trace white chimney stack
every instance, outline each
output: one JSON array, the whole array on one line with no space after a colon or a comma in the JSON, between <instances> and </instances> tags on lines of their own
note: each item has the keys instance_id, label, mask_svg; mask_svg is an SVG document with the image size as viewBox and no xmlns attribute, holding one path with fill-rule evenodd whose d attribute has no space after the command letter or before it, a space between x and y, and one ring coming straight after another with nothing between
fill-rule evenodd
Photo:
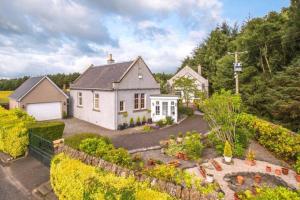
<instances>
[{"instance_id":1,"label":"white chimney stack","mask_svg":"<svg viewBox=\"0 0 300 200\"><path fill-rule=\"evenodd\" d=\"M115 62L114 61L112 57L112 54L109 54L107 60L107 64L111 64Z\"/></svg>"},{"instance_id":2,"label":"white chimney stack","mask_svg":"<svg viewBox=\"0 0 300 200\"><path fill-rule=\"evenodd\" d=\"M201 75L202 75L202 68L200 64L198 66L198 74Z\"/></svg>"}]
</instances>

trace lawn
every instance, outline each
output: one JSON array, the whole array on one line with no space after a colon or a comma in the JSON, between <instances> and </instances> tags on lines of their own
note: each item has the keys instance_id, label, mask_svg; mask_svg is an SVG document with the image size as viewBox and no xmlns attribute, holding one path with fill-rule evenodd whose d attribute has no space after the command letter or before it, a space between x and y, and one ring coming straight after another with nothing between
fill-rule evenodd
<instances>
[{"instance_id":1,"label":"lawn","mask_svg":"<svg viewBox=\"0 0 300 200\"><path fill-rule=\"evenodd\" d=\"M8 103L9 101L8 96L14 91L0 91L0 104Z\"/></svg>"}]
</instances>

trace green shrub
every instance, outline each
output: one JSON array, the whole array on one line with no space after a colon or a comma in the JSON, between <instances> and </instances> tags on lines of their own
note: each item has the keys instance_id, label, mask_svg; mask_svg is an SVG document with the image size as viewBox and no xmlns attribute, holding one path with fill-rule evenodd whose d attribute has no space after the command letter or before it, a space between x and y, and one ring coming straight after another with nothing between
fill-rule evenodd
<instances>
[{"instance_id":1,"label":"green shrub","mask_svg":"<svg viewBox=\"0 0 300 200\"><path fill-rule=\"evenodd\" d=\"M192 116L194 113L193 109L189 107L184 107L186 106L180 105L178 103L178 111L179 115L183 115Z\"/></svg>"},{"instance_id":2,"label":"green shrub","mask_svg":"<svg viewBox=\"0 0 300 200\"><path fill-rule=\"evenodd\" d=\"M227 141L225 143L224 150L224 154L223 155L227 157L232 157L232 151L230 143Z\"/></svg>"},{"instance_id":3,"label":"green shrub","mask_svg":"<svg viewBox=\"0 0 300 200\"><path fill-rule=\"evenodd\" d=\"M65 199L80 200L84 199L89 200L95 199L100 200L154 200L152 199L161 200L169 200L174 199L167 194L150 189L150 184L137 182L133 177L123 178L125 177L119 177L111 173L109 173L91 166L86 165L77 160L71 159L63 154L59 154L52 159L50 173L50 179L53 190L59 199Z\"/></svg>"},{"instance_id":4,"label":"green shrub","mask_svg":"<svg viewBox=\"0 0 300 200\"><path fill-rule=\"evenodd\" d=\"M29 131L34 134L38 135L47 140L51 140L52 141L62 138L63 133L65 126L64 122L54 121L52 122L38 122L34 123L29 126Z\"/></svg>"},{"instance_id":5,"label":"green shrub","mask_svg":"<svg viewBox=\"0 0 300 200\"><path fill-rule=\"evenodd\" d=\"M115 149L115 148L111 143L107 143L103 138L88 138L80 142L79 149L82 151L90 155L94 156L99 157L109 162L111 162L122 166L131 167L132 165L132 160L130 155L125 149L121 148Z\"/></svg>"},{"instance_id":6,"label":"green shrub","mask_svg":"<svg viewBox=\"0 0 300 200\"><path fill-rule=\"evenodd\" d=\"M133 127L134 126L134 122L133 118L130 118L130 127Z\"/></svg>"},{"instance_id":7,"label":"green shrub","mask_svg":"<svg viewBox=\"0 0 300 200\"><path fill-rule=\"evenodd\" d=\"M171 125L175 122L174 121L172 117L168 116L166 118L166 124Z\"/></svg>"},{"instance_id":8,"label":"green shrub","mask_svg":"<svg viewBox=\"0 0 300 200\"><path fill-rule=\"evenodd\" d=\"M144 125L143 128L143 132L150 132L151 131L151 127L148 125Z\"/></svg>"},{"instance_id":9,"label":"green shrub","mask_svg":"<svg viewBox=\"0 0 300 200\"><path fill-rule=\"evenodd\" d=\"M147 121L146 117L144 116L143 115L142 122L144 125Z\"/></svg>"},{"instance_id":10,"label":"green shrub","mask_svg":"<svg viewBox=\"0 0 300 200\"><path fill-rule=\"evenodd\" d=\"M256 134L256 138L258 142L269 150L274 153L281 158L287 160L296 160L297 155L300 151L300 135L296 134L285 128L279 125L276 125L272 123L259 118L249 114L243 113L240 118L238 123L240 127L246 127L250 130L254 130Z\"/></svg>"},{"instance_id":11,"label":"green shrub","mask_svg":"<svg viewBox=\"0 0 300 200\"><path fill-rule=\"evenodd\" d=\"M66 138L65 140L65 144L75 149L79 150L79 147L82 141L88 138L100 138L104 140L107 144L111 144L110 138L102 136L92 133L80 133Z\"/></svg>"},{"instance_id":12,"label":"green shrub","mask_svg":"<svg viewBox=\"0 0 300 200\"><path fill-rule=\"evenodd\" d=\"M136 121L136 125L139 126L141 125L141 122L140 117L137 117Z\"/></svg>"},{"instance_id":13,"label":"green shrub","mask_svg":"<svg viewBox=\"0 0 300 200\"><path fill-rule=\"evenodd\" d=\"M261 188L257 188L256 190L257 194L255 195L252 194L251 191L247 190L241 194L238 195L241 200L300 200L300 196L299 193L295 192L283 187L276 187L274 188L265 187Z\"/></svg>"},{"instance_id":14,"label":"green shrub","mask_svg":"<svg viewBox=\"0 0 300 200\"><path fill-rule=\"evenodd\" d=\"M300 175L300 155L299 155L294 166L296 173Z\"/></svg>"},{"instance_id":15,"label":"green shrub","mask_svg":"<svg viewBox=\"0 0 300 200\"><path fill-rule=\"evenodd\" d=\"M18 109L9 110L9 111L4 109L0 106L0 151L4 152L15 158L22 155L26 152L29 143L28 130L28 126L33 123L34 123L34 119L28 115L23 111Z\"/></svg>"},{"instance_id":16,"label":"green shrub","mask_svg":"<svg viewBox=\"0 0 300 200\"><path fill-rule=\"evenodd\" d=\"M156 122L156 125L160 127L164 127L166 125L166 121L164 120L160 120Z\"/></svg>"}]
</instances>

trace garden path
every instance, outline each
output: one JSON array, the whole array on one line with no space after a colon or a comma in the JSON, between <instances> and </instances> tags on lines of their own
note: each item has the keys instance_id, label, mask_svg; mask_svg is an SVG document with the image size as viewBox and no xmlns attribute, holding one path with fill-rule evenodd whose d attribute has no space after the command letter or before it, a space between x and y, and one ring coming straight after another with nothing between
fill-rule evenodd
<instances>
[{"instance_id":1,"label":"garden path","mask_svg":"<svg viewBox=\"0 0 300 200\"><path fill-rule=\"evenodd\" d=\"M205 168L207 173L212 174L214 175L214 179L219 183L221 188L225 193L225 199L229 200L233 199L234 191L232 191L229 187L227 182L223 179L226 174L228 174L238 172L257 172L266 173L265 171L266 165L271 166L272 170L271 175L275 175L274 171L278 168L282 169L281 168L281 166L268 163L269 162L261 161L256 160L256 165L254 166L246 165L245 160L237 159L233 159L234 164L230 165L225 164L222 162L223 158L224 157L219 157L214 159L221 165L222 169L222 171L216 171L213 166L209 163L206 163L202 164ZM299 184L296 181L295 177L296 173L294 171L290 170L288 175L281 175L280 178L281 178L289 185L295 188L300 188ZM193 168L191 168L187 170L189 172L202 177L197 167Z\"/></svg>"}]
</instances>

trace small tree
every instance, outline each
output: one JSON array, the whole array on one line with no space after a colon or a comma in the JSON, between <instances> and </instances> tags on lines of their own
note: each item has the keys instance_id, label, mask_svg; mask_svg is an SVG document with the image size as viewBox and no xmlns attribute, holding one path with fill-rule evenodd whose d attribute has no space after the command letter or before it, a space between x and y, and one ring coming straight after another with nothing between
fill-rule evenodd
<instances>
[{"instance_id":1,"label":"small tree","mask_svg":"<svg viewBox=\"0 0 300 200\"><path fill-rule=\"evenodd\" d=\"M232 157L232 149L230 144L227 140L225 143L224 150L224 156L228 157Z\"/></svg>"},{"instance_id":2,"label":"small tree","mask_svg":"<svg viewBox=\"0 0 300 200\"><path fill-rule=\"evenodd\" d=\"M185 101L187 107L188 105L193 95L194 96L200 91L197 88L197 87L195 79L186 77L179 77L181 78L176 79L174 83L175 90L176 89L178 89L183 91L183 98Z\"/></svg>"},{"instance_id":3,"label":"small tree","mask_svg":"<svg viewBox=\"0 0 300 200\"><path fill-rule=\"evenodd\" d=\"M204 112L204 116L206 120L211 128L216 134L217 138L224 143L227 141L230 143L231 147L234 147L235 142L237 138L236 135L236 130L237 122L241 112L242 103L239 95L234 95L229 91L221 90L221 92L215 93L210 98L205 100L201 107Z\"/></svg>"}]
</instances>

